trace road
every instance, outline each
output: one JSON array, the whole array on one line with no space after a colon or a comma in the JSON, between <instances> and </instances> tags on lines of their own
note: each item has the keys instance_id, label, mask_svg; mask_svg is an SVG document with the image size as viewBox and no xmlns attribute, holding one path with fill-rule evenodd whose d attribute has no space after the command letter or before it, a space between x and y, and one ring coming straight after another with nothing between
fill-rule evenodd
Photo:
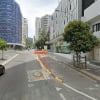
<instances>
[{"instance_id":1,"label":"road","mask_svg":"<svg viewBox=\"0 0 100 100\"><path fill-rule=\"evenodd\" d=\"M56 80L47 72L41 66L37 59L37 56L34 55L32 50L29 51L24 51L20 53L17 57L6 65L6 71L5 75L1 76L0 79L0 100L100 100L100 84L93 80L70 68L64 64L63 64L52 59L48 56L44 57L43 58L45 62L55 75L63 79L65 83L61 83Z\"/></svg>"}]
</instances>

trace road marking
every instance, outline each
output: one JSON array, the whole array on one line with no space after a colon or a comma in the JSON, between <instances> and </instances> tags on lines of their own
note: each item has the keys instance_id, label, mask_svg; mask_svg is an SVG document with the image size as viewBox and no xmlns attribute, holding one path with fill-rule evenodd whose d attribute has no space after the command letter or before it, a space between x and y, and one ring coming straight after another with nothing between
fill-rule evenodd
<instances>
[{"instance_id":1,"label":"road marking","mask_svg":"<svg viewBox=\"0 0 100 100\"><path fill-rule=\"evenodd\" d=\"M63 88L56 87L56 90L59 91Z\"/></svg>"},{"instance_id":2,"label":"road marking","mask_svg":"<svg viewBox=\"0 0 100 100\"><path fill-rule=\"evenodd\" d=\"M15 55L6 61L1 64L4 65L5 65L12 60L18 56L20 54L17 54Z\"/></svg>"},{"instance_id":3,"label":"road marking","mask_svg":"<svg viewBox=\"0 0 100 100\"><path fill-rule=\"evenodd\" d=\"M50 79L46 72L43 71L43 69L39 70L31 70L27 71L28 78L28 82L30 82L37 81Z\"/></svg>"},{"instance_id":4,"label":"road marking","mask_svg":"<svg viewBox=\"0 0 100 100\"><path fill-rule=\"evenodd\" d=\"M96 86L95 88L89 87L88 87L84 89L92 91L96 89Z\"/></svg>"},{"instance_id":5,"label":"road marking","mask_svg":"<svg viewBox=\"0 0 100 100\"><path fill-rule=\"evenodd\" d=\"M96 84L93 86L97 87L100 87L100 85Z\"/></svg>"},{"instance_id":6,"label":"road marking","mask_svg":"<svg viewBox=\"0 0 100 100\"><path fill-rule=\"evenodd\" d=\"M30 88L34 86L34 84L28 84L29 89Z\"/></svg>"},{"instance_id":7,"label":"road marking","mask_svg":"<svg viewBox=\"0 0 100 100\"><path fill-rule=\"evenodd\" d=\"M66 100L66 99L63 94L59 93L60 97L61 95L62 100Z\"/></svg>"},{"instance_id":8,"label":"road marking","mask_svg":"<svg viewBox=\"0 0 100 100\"><path fill-rule=\"evenodd\" d=\"M91 96L90 96L87 94L76 89L70 86L65 83L63 83L64 86L72 90L77 93L82 95L92 100L97 100L97 99Z\"/></svg>"},{"instance_id":9,"label":"road marking","mask_svg":"<svg viewBox=\"0 0 100 100\"><path fill-rule=\"evenodd\" d=\"M49 76L49 75L46 71L42 69L43 76L44 76L46 80L51 78Z\"/></svg>"}]
</instances>

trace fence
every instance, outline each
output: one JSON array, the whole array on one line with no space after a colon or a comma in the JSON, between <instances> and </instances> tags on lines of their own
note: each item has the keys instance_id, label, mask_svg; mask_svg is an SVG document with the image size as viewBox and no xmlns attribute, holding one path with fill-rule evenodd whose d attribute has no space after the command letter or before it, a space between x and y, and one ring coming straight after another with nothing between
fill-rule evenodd
<instances>
[{"instance_id":1,"label":"fence","mask_svg":"<svg viewBox=\"0 0 100 100\"><path fill-rule=\"evenodd\" d=\"M75 67L86 68L87 68L87 61L86 56L82 57L80 54L78 57L78 59L76 55L73 55L73 64Z\"/></svg>"}]
</instances>

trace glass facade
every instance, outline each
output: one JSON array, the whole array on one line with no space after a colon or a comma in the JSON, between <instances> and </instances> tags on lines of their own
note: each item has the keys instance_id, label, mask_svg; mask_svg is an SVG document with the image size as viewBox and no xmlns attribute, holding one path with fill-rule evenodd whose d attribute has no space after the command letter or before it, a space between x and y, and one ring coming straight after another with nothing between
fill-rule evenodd
<instances>
[{"instance_id":1,"label":"glass facade","mask_svg":"<svg viewBox=\"0 0 100 100\"><path fill-rule=\"evenodd\" d=\"M6 43L17 44L21 44L22 42L22 17L19 5L13 0L0 0L0 38L2 38L6 40L8 42Z\"/></svg>"}]
</instances>

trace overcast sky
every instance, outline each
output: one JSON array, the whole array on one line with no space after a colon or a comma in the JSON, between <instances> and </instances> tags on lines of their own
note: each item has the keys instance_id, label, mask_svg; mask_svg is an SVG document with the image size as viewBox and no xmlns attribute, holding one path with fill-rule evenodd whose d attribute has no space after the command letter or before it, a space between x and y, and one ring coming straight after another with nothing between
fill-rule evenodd
<instances>
[{"instance_id":1,"label":"overcast sky","mask_svg":"<svg viewBox=\"0 0 100 100\"><path fill-rule=\"evenodd\" d=\"M28 20L28 24L29 30L28 28L29 37L33 37L35 34L35 18L37 17L41 17L45 15L46 14L52 14L57 6L60 0L15 0L20 6L23 17L27 18Z\"/></svg>"}]
</instances>

